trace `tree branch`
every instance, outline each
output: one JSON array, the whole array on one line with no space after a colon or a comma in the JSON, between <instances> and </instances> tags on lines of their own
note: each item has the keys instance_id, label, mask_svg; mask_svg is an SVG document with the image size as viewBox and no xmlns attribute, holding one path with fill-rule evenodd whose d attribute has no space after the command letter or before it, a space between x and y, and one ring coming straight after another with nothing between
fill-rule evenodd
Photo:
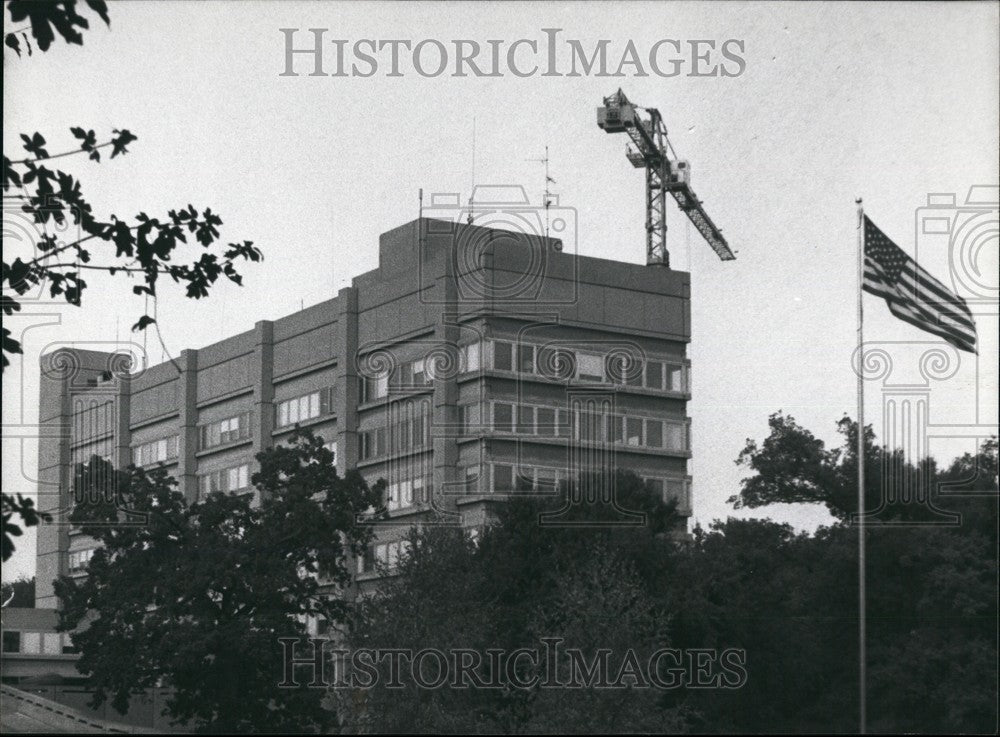
<instances>
[{"instance_id":1,"label":"tree branch","mask_svg":"<svg viewBox=\"0 0 1000 737\"><path fill-rule=\"evenodd\" d=\"M30 163L34 163L56 159L81 153L88 153L92 151L112 145L113 141L110 141L96 145L89 149L80 148L44 157L31 159L27 158L19 160L10 161L10 165L26 165Z\"/></svg>"}]
</instances>

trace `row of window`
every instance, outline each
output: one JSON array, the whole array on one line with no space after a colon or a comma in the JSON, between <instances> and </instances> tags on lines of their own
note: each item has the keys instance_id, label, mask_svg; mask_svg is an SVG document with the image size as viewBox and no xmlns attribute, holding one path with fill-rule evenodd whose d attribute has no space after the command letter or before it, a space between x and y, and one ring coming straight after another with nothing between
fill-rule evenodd
<instances>
[{"instance_id":1,"label":"row of window","mask_svg":"<svg viewBox=\"0 0 1000 737\"><path fill-rule=\"evenodd\" d=\"M79 572L86 569L95 551L94 549L87 549L85 550L71 551L68 555L68 568L71 573Z\"/></svg>"},{"instance_id":2,"label":"row of window","mask_svg":"<svg viewBox=\"0 0 1000 737\"><path fill-rule=\"evenodd\" d=\"M232 493L247 489L250 485L248 463L233 467L215 471L199 476L199 492L203 496L213 492Z\"/></svg>"},{"instance_id":3,"label":"row of window","mask_svg":"<svg viewBox=\"0 0 1000 737\"><path fill-rule=\"evenodd\" d=\"M6 653L39 654L51 655L66 654L74 654L78 651L72 643L70 633L4 630L2 634L2 651Z\"/></svg>"},{"instance_id":4,"label":"row of window","mask_svg":"<svg viewBox=\"0 0 1000 737\"><path fill-rule=\"evenodd\" d=\"M488 341L486 347L487 367L499 371L507 371L555 380L575 380L584 382L601 383L671 392L687 392L686 368L683 364L651 359L643 359L621 351L599 352L498 340Z\"/></svg>"},{"instance_id":5,"label":"row of window","mask_svg":"<svg viewBox=\"0 0 1000 737\"><path fill-rule=\"evenodd\" d=\"M204 425L199 427L199 449L205 449L225 444L250 437L251 414L248 410L237 415Z\"/></svg>"},{"instance_id":6,"label":"row of window","mask_svg":"<svg viewBox=\"0 0 1000 737\"><path fill-rule=\"evenodd\" d=\"M641 358L622 351L601 352L501 340L489 340L462 345L457 349L458 373L477 371L482 367L495 370L536 376L555 381L573 380L595 383L604 383L666 392L685 393L689 391L688 369L683 363L649 358ZM361 378L361 402L367 402L387 396L390 388L418 388L429 385L434 380L434 359L429 357L404 363L394 369Z\"/></svg>"},{"instance_id":7,"label":"row of window","mask_svg":"<svg viewBox=\"0 0 1000 737\"><path fill-rule=\"evenodd\" d=\"M387 397L390 388L396 390L419 389L433 384L438 360L448 364L449 360L445 355L438 356L436 354L402 363L394 368L370 375L360 376L360 402L364 403ZM454 359L458 361L457 374L480 369L480 342L460 346Z\"/></svg>"},{"instance_id":8,"label":"row of window","mask_svg":"<svg viewBox=\"0 0 1000 737\"><path fill-rule=\"evenodd\" d=\"M567 438L587 442L602 442L627 446L682 451L689 450L688 426L686 422L633 416L620 413L604 413L588 410L570 410L548 406L494 401L488 404L490 411L488 427L492 432L555 438ZM479 404L461 405L459 414L463 433L472 433L482 429Z\"/></svg>"},{"instance_id":9,"label":"row of window","mask_svg":"<svg viewBox=\"0 0 1000 737\"><path fill-rule=\"evenodd\" d=\"M392 482L387 484L385 492L385 505L389 511L408 508L416 504L429 503L432 489L432 474L428 472L415 477Z\"/></svg>"},{"instance_id":10,"label":"row of window","mask_svg":"<svg viewBox=\"0 0 1000 737\"><path fill-rule=\"evenodd\" d=\"M334 387L328 387L297 397L279 402L275 408L276 415L275 417L276 427L281 428L290 426L332 413Z\"/></svg>"},{"instance_id":11,"label":"row of window","mask_svg":"<svg viewBox=\"0 0 1000 737\"><path fill-rule=\"evenodd\" d=\"M559 468L510 464L506 463L487 463L482 466L478 465L467 466L459 473L465 484L465 492L470 494L489 493L505 493L521 491L531 491L542 492L556 490L560 484L568 478L567 470ZM666 502L677 501L682 510L690 507L690 480L686 478L668 477L642 477L647 487Z\"/></svg>"},{"instance_id":12,"label":"row of window","mask_svg":"<svg viewBox=\"0 0 1000 737\"><path fill-rule=\"evenodd\" d=\"M113 437L108 437L103 439L86 443L72 448L71 453L71 463L74 468L79 465L89 463L92 457L97 456L106 460L111 461L114 455Z\"/></svg>"},{"instance_id":13,"label":"row of window","mask_svg":"<svg viewBox=\"0 0 1000 737\"><path fill-rule=\"evenodd\" d=\"M360 433L359 444L360 460L368 460L386 455L404 453L420 450L428 447L430 442L430 404L425 401L407 403L390 407L390 420L387 426L374 429Z\"/></svg>"},{"instance_id":14,"label":"row of window","mask_svg":"<svg viewBox=\"0 0 1000 737\"><path fill-rule=\"evenodd\" d=\"M151 465L158 462L163 462L178 457L178 435L173 435L136 446L132 450L132 461L134 465L141 467Z\"/></svg>"},{"instance_id":15,"label":"row of window","mask_svg":"<svg viewBox=\"0 0 1000 737\"><path fill-rule=\"evenodd\" d=\"M380 568L395 569L399 564L409 553L411 549L411 544L409 540L400 540L384 543L375 544L367 546L364 555L357 558L357 573L362 574L374 571Z\"/></svg>"}]
</instances>

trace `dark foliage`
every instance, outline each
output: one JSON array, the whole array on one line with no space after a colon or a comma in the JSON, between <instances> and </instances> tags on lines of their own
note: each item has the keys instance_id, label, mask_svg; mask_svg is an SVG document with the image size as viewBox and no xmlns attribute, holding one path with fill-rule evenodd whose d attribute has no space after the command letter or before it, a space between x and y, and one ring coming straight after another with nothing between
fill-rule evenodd
<instances>
[{"instance_id":1,"label":"dark foliage","mask_svg":"<svg viewBox=\"0 0 1000 737\"><path fill-rule=\"evenodd\" d=\"M78 668L90 677L97 705L107 700L124 713L132 692L161 684L174 688L167 711L176 722L203 732L307 732L331 726L335 715L322 707L323 691L306 688L279 688L282 664L281 637L305 636L305 616L321 617L333 623L345 620L344 602L322 593L319 586L348 582L347 555L362 550L371 528L357 523L358 516L378 504L381 488L369 488L356 472L338 478L330 450L308 432L293 436L290 447L276 448L257 455L262 470L251 478L262 500L256 507L248 495L213 494L190 505L162 469L147 472L133 467L118 472L96 458L81 471L72 521L100 543L81 582L65 576L57 580L56 591L65 606L60 612L60 628L75 631L74 644L82 651Z\"/></svg>"}]
</instances>

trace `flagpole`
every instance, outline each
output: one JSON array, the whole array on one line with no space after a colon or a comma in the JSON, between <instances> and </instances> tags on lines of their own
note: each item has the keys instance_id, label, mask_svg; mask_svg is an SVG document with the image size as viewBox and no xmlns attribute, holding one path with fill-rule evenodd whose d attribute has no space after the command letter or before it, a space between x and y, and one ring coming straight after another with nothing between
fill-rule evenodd
<instances>
[{"instance_id":1,"label":"flagpole","mask_svg":"<svg viewBox=\"0 0 1000 737\"><path fill-rule=\"evenodd\" d=\"M857 403L858 423L857 446L858 510L859 610L859 710L860 734L866 734L866 588L865 537L864 515L865 511L865 480L864 471L865 449L864 444L865 424L864 420L863 349L863 290L864 268L864 212L862 199L856 199L857 208L857 371Z\"/></svg>"}]
</instances>

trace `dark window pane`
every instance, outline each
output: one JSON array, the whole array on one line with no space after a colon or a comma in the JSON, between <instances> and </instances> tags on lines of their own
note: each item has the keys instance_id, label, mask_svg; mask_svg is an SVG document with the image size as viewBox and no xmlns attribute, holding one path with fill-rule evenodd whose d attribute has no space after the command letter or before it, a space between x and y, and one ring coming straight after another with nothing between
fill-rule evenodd
<instances>
[{"instance_id":1,"label":"dark window pane","mask_svg":"<svg viewBox=\"0 0 1000 737\"><path fill-rule=\"evenodd\" d=\"M510 343L498 341L494 343L494 358L493 367L497 370L509 371L513 369L512 362L512 347Z\"/></svg>"},{"instance_id":2,"label":"dark window pane","mask_svg":"<svg viewBox=\"0 0 1000 737\"><path fill-rule=\"evenodd\" d=\"M512 405L503 403L496 403L494 406L494 430L502 432L511 432L513 420L512 411Z\"/></svg>"},{"instance_id":3,"label":"dark window pane","mask_svg":"<svg viewBox=\"0 0 1000 737\"><path fill-rule=\"evenodd\" d=\"M494 464L494 490L500 492L506 492L513 490L513 470L512 466L504 464Z\"/></svg>"},{"instance_id":4,"label":"dark window pane","mask_svg":"<svg viewBox=\"0 0 1000 737\"><path fill-rule=\"evenodd\" d=\"M517 432L523 434L534 434L534 408L529 406L519 405L518 410Z\"/></svg>"},{"instance_id":5,"label":"dark window pane","mask_svg":"<svg viewBox=\"0 0 1000 737\"><path fill-rule=\"evenodd\" d=\"M646 420L646 445L650 447L657 448L663 447L663 425L662 421L656 420Z\"/></svg>"},{"instance_id":6,"label":"dark window pane","mask_svg":"<svg viewBox=\"0 0 1000 737\"><path fill-rule=\"evenodd\" d=\"M538 434L542 436L548 436L550 437L555 435L555 410L550 408L537 408L537 422Z\"/></svg>"},{"instance_id":7,"label":"dark window pane","mask_svg":"<svg viewBox=\"0 0 1000 737\"><path fill-rule=\"evenodd\" d=\"M518 371L524 373L534 373L534 366L535 350L534 346L528 345L520 345L518 348Z\"/></svg>"},{"instance_id":8,"label":"dark window pane","mask_svg":"<svg viewBox=\"0 0 1000 737\"><path fill-rule=\"evenodd\" d=\"M630 418L626 418L626 444L632 446L638 446L642 445L642 437L643 421L640 419Z\"/></svg>"},{"instance_id":9,"label":"dark window pane","mask_svg":"<svg viewBox=\"0 0 1000 737\"><path fill-rule=\"evenodd\" d=\"M652 389L663 389L663 364L658 361L650 361L646 363L646 387Z\"/></svg>"}]
</instances>

